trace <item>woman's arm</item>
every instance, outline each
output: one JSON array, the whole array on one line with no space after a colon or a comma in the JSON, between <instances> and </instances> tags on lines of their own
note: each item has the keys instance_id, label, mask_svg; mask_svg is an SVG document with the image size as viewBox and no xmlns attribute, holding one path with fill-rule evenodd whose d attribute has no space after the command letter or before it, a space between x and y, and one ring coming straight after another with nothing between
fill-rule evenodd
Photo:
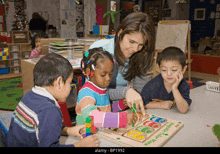
<instances>
[{"instance_id":1,"label":"woman's arm","mask_svg":"<svg viewBox=\"0 0 220 154\"><path fill-rule=\"evenodd\" d=\"M110 100L114 101L118 100L123 99L125 98L126 94L130 87L126 87L128 86L116 89L108 89L109 97L110 95Z\"/></svg>"},{"instance_id":2,"label":"woman's arm","mask_svg":"<svg viewBox=\"0 0 220 154\"><path fill-rule=\"evenodd\" d=\"M117 112L122 111L128 108L127 104L126 106L124 102L126 102L125 99L120 99L119 101L112 104L112 112Z\"/></svg>"}]
</instances>

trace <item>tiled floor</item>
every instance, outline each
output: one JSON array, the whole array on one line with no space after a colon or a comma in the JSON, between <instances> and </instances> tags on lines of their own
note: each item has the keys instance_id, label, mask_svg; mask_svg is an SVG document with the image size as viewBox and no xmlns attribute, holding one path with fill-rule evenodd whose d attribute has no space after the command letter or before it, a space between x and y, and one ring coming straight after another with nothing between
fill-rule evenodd
<instances>
[{"instance_id":1,"label":"tiled floor","mask_svg":"<svg viewBox=\"0 0 220 154\"><path fill-rule=\"evenodd\" d=\"M219 82L219 76L217 75L208 74L196 72L191 72L191 76L197 78L201 78L202 80L198 82L202 82L205 83L206 81L210 81ZM8 113L13 111L8 111L0 110L0 114L3 114ZM184 77L187 77L188 75L187 71L184 75Z\"/></svg>"}]
</instances>

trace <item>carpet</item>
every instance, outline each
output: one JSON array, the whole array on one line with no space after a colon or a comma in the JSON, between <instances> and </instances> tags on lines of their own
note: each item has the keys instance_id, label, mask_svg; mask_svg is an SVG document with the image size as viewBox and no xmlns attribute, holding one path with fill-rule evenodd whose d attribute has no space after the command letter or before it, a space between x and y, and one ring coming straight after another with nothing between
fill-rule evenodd
<instances>
[{"instance_id":1,"label":"carpet","mask_svg":"<svg viewBox=\"0 0 220 154\"><path fill-rule=\"evenodd\" d=\"M20 100L21 100L23 96L22 83L22 77L18 78L9 79L4 81L0 81L0 108L1 110L5 110L14 111Z\"/></svg>"},{"instance_id":2,"label":"carpet","mask_svg":"<svg viewBox=\"0 0 220 154\"><path fill-rule=\"evenodd\" d=\"M202 80L204 79L193 77L191 77L191 81L193 82L197 82ZM187 80L188 80L188 78L184 78Z\"/></svg>"},{"instance_id":3,"label":"carpet","mask_svg":"<svg viewBox=\"0 0 220 154\"><path fill-rule=\"evenodd\" d=\"M201 86L206 85L206 83L200 82L193 82L193 88L195 88Z\"/></svg>"}]
</instances>

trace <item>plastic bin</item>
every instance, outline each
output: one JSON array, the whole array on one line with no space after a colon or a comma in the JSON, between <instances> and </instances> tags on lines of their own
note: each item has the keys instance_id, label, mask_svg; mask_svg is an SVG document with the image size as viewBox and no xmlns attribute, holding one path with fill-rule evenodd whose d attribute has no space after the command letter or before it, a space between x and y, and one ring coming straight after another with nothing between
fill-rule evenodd
<instances>
[{"instance_id":1,"label":"plastic bin","mask_svg":"<svg viewBox=\"0 0 220 154\"><path fill-rule=\"evenodd\" d=\"M3 74L8 74L9 72L10 67L3 67L5 68L0 68L0 75Z\"/></svg>"},{"instance_id":2,"label":"plastic bin","mask_svg":"<svg viewBox=\"0 0 220 154\"><path fill-rule=\"evenodd\" d=\"M206 82L206 89L212 91L216 92L220 92L220 83L211 81L207 81L209 82Z\"/></svg>"}]
</instances>

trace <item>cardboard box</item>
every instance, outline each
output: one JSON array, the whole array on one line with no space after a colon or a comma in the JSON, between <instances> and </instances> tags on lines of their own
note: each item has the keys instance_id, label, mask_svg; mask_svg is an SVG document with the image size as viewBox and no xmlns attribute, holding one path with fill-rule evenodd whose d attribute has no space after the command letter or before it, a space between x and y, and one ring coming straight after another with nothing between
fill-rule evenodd
<instances>
[{"instance_id":1,"label":"cardboard box","mask_svg":"<svg viewBox=\"0 0 220 154\"><path fill-rule=\"evenodd\" d=\"M109 25L102 25L102 34L100 35L108 35Z\"/></svg>"},{"instance_id":2,"label":"cardboard box","mask_svg":"<svg viewBox=\"0 0 220 154\"><path fill-rule=\"evenodd\" d=\"M40 43L42 47L42 52L41 50L40 55L45 55L49 54L49 43L51 43L64 42L65 40L66 39L58 38L53 38L45 39L47 38L42 38L40 42Z\"/></svg>"}]
</instances>

